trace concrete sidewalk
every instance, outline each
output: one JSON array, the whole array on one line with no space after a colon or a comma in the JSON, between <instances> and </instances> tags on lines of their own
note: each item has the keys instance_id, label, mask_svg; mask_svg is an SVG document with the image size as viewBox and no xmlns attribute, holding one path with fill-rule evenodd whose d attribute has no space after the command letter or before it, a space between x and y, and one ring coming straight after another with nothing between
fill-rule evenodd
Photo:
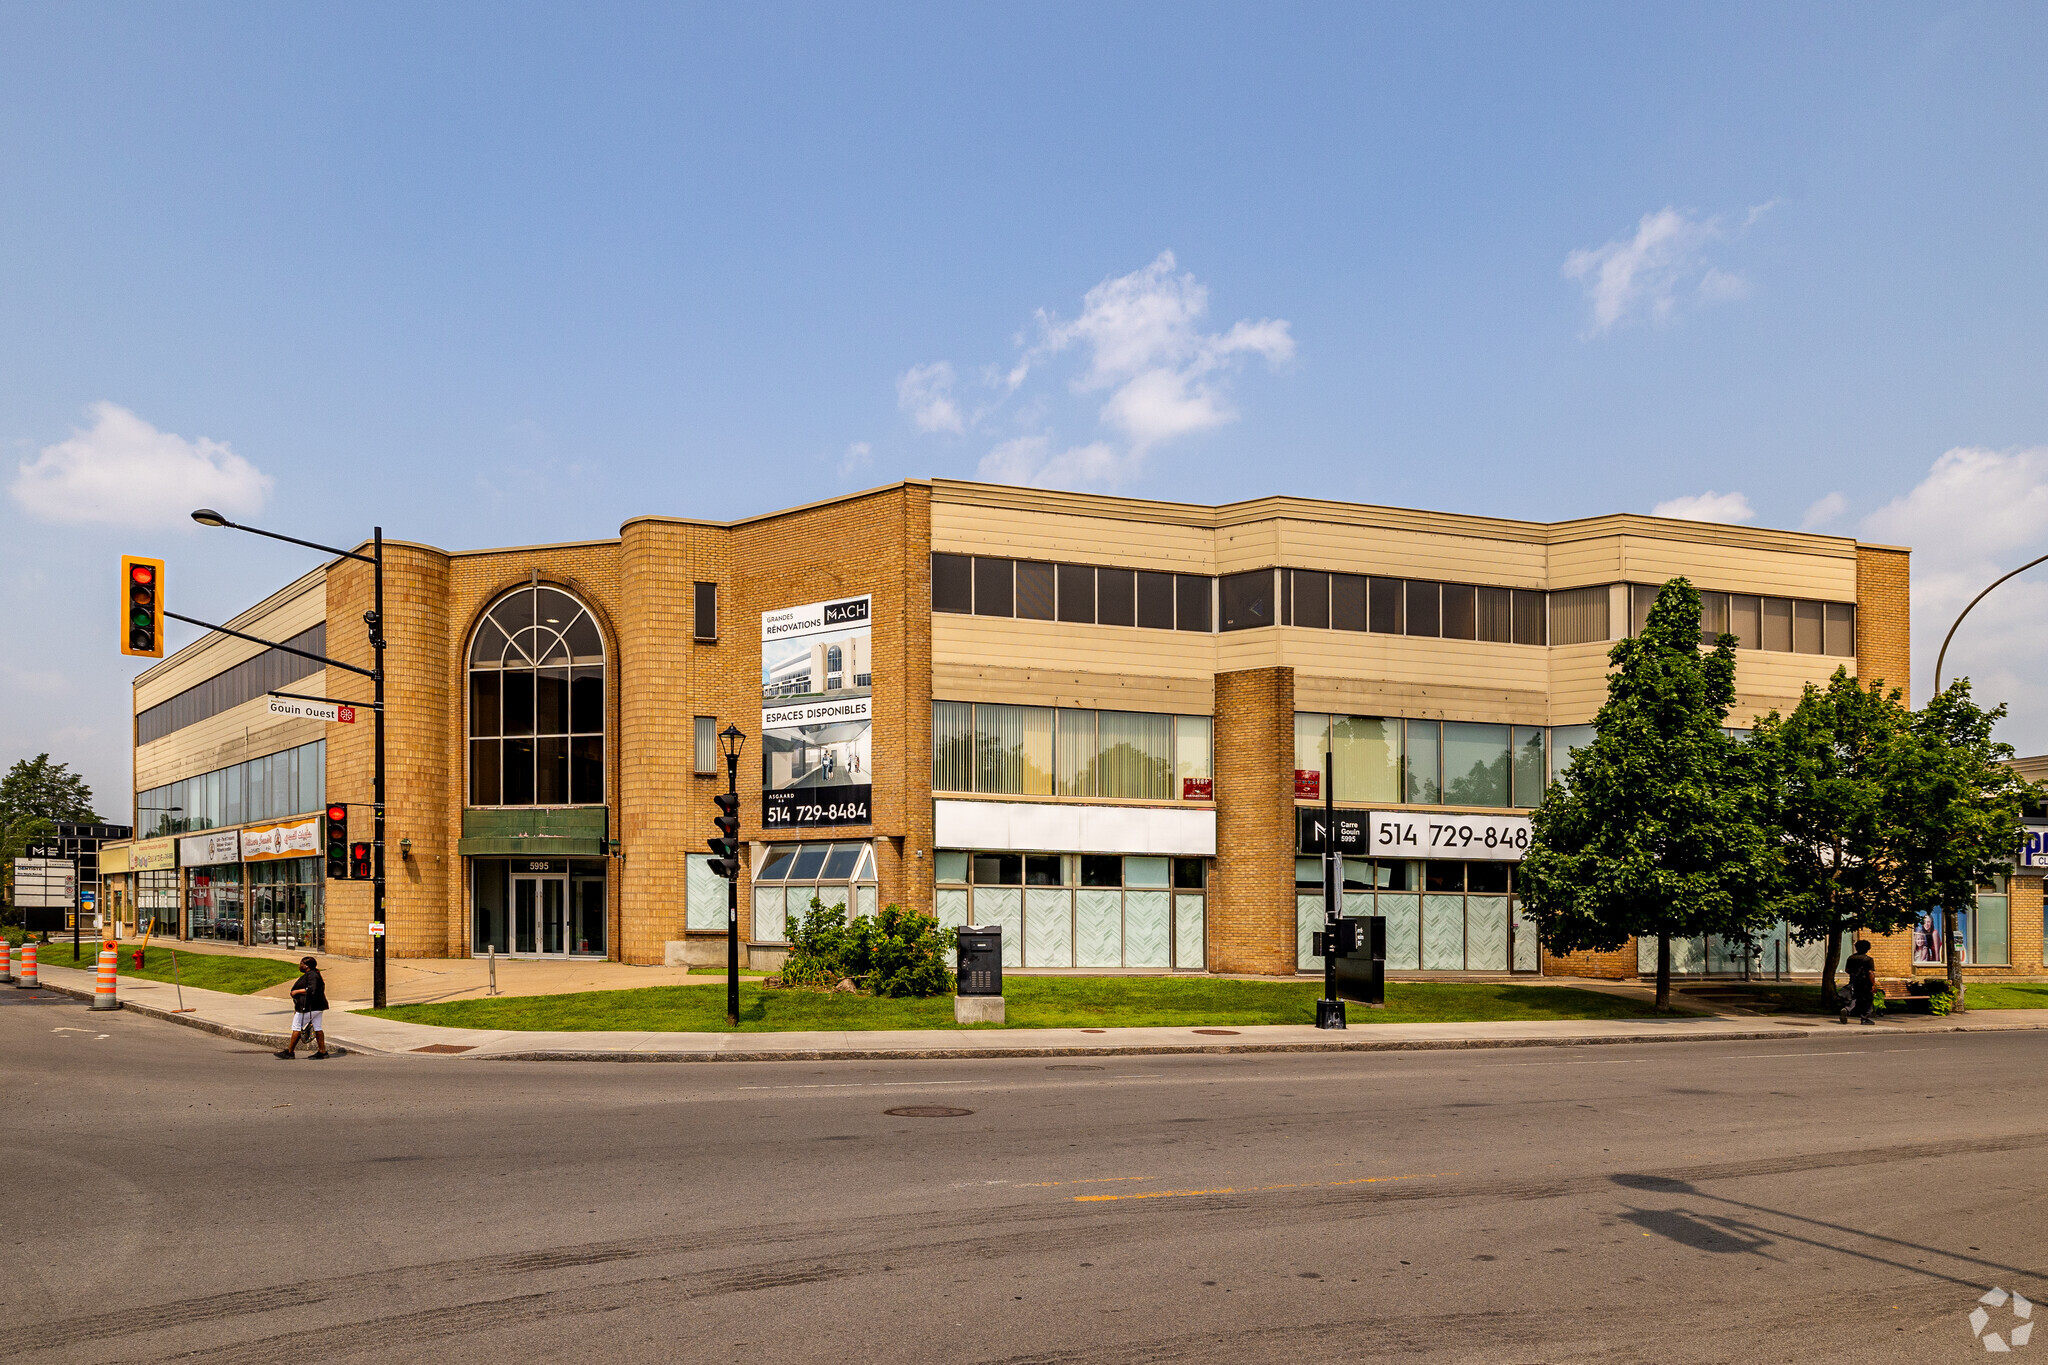
<instances>
[{"instance_id":1,"label":"concrete sidewalk","mask_svg":"<svg viewBox=\"0 0 2048 1365\"><path fill-rule=\"evenodd\" d=\"M1771 1018L1741 1014L1622 1020L1378 1024L1363 1022L1340 1034L1301 1025L1222 1028L1006 1029L751 1033L525 1032L450 1028L373 1018L338 1007L326 1019L330 1050L472 1060L730 1061L1022 1057L1202 1053L1389 1051L1809 1038L1822 1033L1856 1037L1823 1018ZM244 1041L280 1048L289 1033L289 1005L280 999L184 988L187 1013L175 1013L177 993L170 984L121 979L123 1008ZM2048 1010L1977 1011L1960 1018L1900 1018L1880 1025L1889 1035L2048 1029ZM45 965L42 983L62 993L91 998L92 973Z\"/></svg>"}]
</instances>

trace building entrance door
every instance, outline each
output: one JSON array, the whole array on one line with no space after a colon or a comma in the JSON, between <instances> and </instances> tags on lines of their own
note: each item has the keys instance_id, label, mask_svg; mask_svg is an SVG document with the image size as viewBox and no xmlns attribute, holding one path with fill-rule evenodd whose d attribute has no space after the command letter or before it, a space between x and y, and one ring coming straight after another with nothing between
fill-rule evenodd
<instances>
[{"instance_id":1,"label":"building entrance door","mask_svg":"<svg viewBox=\"0 0 2048 1365\"><path fill-rule=\"evenodd\" d=\"M568 952L567 919L568 885L566 876L537 876L517 875L513 878L513 953L543 956L566 956Z\"/></svg>"}]
</instances>

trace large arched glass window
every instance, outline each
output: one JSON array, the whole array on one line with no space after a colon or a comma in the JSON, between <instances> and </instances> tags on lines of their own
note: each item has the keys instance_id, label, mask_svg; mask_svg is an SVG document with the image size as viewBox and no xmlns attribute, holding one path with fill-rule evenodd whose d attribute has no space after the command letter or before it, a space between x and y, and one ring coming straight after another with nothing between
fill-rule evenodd
<instances>
[{"instance_id":1,"label":"large arched glass window","mask_svg":"<svg viewBox=\"0 0 2048 1365\"><path fill-rule=\"evenodd\" d=\"M595 805L604 803L605 658L601 631L589 611L566 592L549 586L529 585L510 590L494 602L477 629L469 655L470 805L475 806L550 806Z\"/></svg>"}]
</instances>

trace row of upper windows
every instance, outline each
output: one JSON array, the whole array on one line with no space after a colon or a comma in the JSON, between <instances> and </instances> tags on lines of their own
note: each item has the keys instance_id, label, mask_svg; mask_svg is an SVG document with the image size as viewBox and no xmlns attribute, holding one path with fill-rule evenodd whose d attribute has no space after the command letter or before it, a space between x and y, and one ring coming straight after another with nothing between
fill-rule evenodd
<instances>
[{"instance_id":1,"label":"row of upper windows","mask_svg":"<svg viewBox=\"0 0 2048 1365\"><path fill-rule=\"evenodd\" d=\"M1212 576L936 553L932 557L933 609L946 613L1207 632L1237 630L1280 625L1532 645L1587 643L1611 639L1609 584L1554 591L1392 578L1298 569L1266 569ZM1712 644L1722 632L1735 634L1739 648L1854 656L1855 617L1853 604L1716 592L1702 592L1702 643ZM1629 584L1630 627L1640 633L1658 586Z\"/></svg>"},{"instance_id":2,"label":"row of upper windows","mask_svg":"<svg viewBox=\"0 0 2048 1365\"><path fill-rule=\"evenodd\" d=\"M134 739L138 747L306 677L324 667L319 662L274 646L136 714ZM325 625L324 621L282 642L291 648L317 655L325 652Z\"/></svg>"},{"instance_id":3,"label":"row of upper windows","mask_svg":"<svg viewBox=\"0 0 2048 1365\"><path fill-rule=\"evenodd\" d=\"M135 827L142 838L232 826L321 810L325 802L325 740L320 740L136 793Z\"/></svg>"}]
</instances>

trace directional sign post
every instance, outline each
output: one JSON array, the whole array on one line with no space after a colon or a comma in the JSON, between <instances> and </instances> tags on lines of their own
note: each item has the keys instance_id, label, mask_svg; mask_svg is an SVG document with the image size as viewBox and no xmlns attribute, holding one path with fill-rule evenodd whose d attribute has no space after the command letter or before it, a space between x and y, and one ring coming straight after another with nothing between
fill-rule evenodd
<instances>
[{"instance_id":1,"label":"directional sign post","mask_svg":"<svg viewBox=\"0 0 2048 1365\"><path fill-rule=\"evenodd\" d=\"M23 912L25 929L46 933L53 928L62 931L65 914L76 904L76 873L74 864L67 859L38 857L14 859L14 905Z\"/></svg>"}]
</instances>

